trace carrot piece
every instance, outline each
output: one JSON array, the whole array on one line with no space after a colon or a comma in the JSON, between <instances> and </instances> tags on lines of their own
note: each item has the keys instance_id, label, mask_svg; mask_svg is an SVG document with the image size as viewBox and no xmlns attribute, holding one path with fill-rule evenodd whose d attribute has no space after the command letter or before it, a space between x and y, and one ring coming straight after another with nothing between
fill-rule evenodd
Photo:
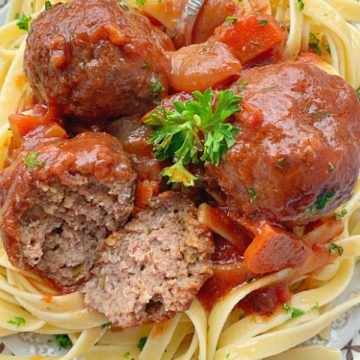
<instances>
[{"instance_id":1,"label":"carrot piece","mask_svg":"<svg viewBox=\"0 0 360 360\"><path fill-rule=\"evenodd\" d=\"M159 194L160 188L159 190L160 185L158 181L153 181L146 180L142 181L137 181L136 185L135 194L135 207L134 205L133 215L134 215L143 209L147 206L150 199L155 196Z\"/></svg>"},{"instance_id":2,"label":"carrot piece","mask_svg":"<svg viewBox=\"0 0 360 360\"><path fill-rule=\"evenodd\" d=\"M229 19L215 30L215 39L226 44L232 51L236 57L240 60L242 64L247 64L252 60L267 52L270 56L269 50L273 49L278 53L283 47L278 45L283 45L287 36L285 30L283 30L273 17L265 14L254 13L236 18L235 16Z\"/></svg>"},{"instance_id":3,"label":"carrot piece","mask_svg":"<svg viewBox=\"0 0 360 360\"><path fill-rule=\"evenodd\" d=\"M250 271L261 274L278 271L288 267L297 267L304 263L311 253L311 250L304 245L301 240L281 229L267 224L265 224L258 235L254 239L245 252L244 257L245 263Z\"/></svg>"}]
</instances>

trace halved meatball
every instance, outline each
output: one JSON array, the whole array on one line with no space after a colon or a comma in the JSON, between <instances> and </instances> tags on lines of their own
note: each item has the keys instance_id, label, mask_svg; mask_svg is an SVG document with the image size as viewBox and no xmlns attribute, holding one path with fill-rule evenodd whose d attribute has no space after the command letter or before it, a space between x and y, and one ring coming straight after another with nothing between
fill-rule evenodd
<instances>
[{"instance_id":1,"label":"halved meatball","mask_svg":"<svg viewBox=\"0 0 360 360\"><path fill-rule=\"evenodd\" d=\"M26 76L36 92L61 114L92 122L118 116L145 112L167 91L167 76L170 70L170 63L164 51L173 47L170 39L161 31L150 23L144 16L115 0L75 0L67 4L58 4L43 12L32 22L26 46L24 67Z\"/></svg>"},{"instance_id":2,"label":"halved meatball","mask_svg":"<svg viewBox=\"0 0 360 360\"><path fill-rule=\"evenodd\" d=\"M240 91L238 87L246 81L248 85L241 92L244 98L242 102L243 110L237 114L235 123L240 127L233 146L227 151L225 160L219 166L207 165L207 176L216 180L227 197L230 208L238 213L258 219L265 219L287 225L302 225L323 217L328 214L350 198L359 174L360 158L360 104L353 89L341 77L329 75L313 65L303 63L285 62L280 64L254 68L242 72L239 80L233 87L236 92Z\"/></svg>"},{"instance_id":3,"label":"halved meatball","mask_svg":"<svg viewBox=\"0 0 360 360\"><path fill-rule=\"evenodd\" d=\"M198 222L196 210L193 204L182 195L171 192L165 192L153 200L149 207L141 212L119 232L113 234L103 242L99 249L97 263L92 272L93 276L84 289L86 306L90 309L104 313L114 325L123 328L128 328L151 322L160 322L188 309L201 286L212 274L211 256L213 249L211 234L208 229Z\"/></svg>"},{"instance_id":4,"label":"halved meatball","mask_svg":"<svg viewBox=\"0 0 360 360\"><path fill-rule=\"evenodd\" d=\"M6 250L11 261L15 266L33 271L53 281L59 288L69 290L88 279L90 270L95 262L95 251L100 241L104 239L112 232L120 229L126 222L133 208L135 174L127 155L123 150L118 140L104 133L84 133L70 140L57 140L40 144L33 149L22 152L17 158L14 163L2 172L0 182L2 213L0 228Z\"/></svg>"}]
</instances>

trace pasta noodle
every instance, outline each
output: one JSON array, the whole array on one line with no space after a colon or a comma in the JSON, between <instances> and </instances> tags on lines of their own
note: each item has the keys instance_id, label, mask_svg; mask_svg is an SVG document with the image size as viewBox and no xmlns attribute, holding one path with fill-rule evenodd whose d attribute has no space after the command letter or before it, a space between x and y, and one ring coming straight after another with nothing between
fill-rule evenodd
<instances>
[{"instance_id":1,"label":"pasta noodle","mask_svg":"<svg viewBox=\"0 0 360 360\"><path fill-rule=\"evenodd\" d=\"M344 255L315 275L294 279L294 284L309 284L311 288L298 287L289 304L303 311L304 315L289 321L289 315L281 308L265 320L259 316L245 316L235 305L248 294L258 289L294 275L291 269L284 270L238 287L217 302L209 315L199 301L195 300L186 313L177 315L166 323L144 326L119 332L110 332L103 325L108 321L102 314L88 312L85 308L82 295L78 292L65 295L58 294L39 277L16 268L11 265L3 248L0 248L0 337L22 332L35 332L41 334L68 334L73 343L71 350L64 356L57 356L50 359L69 360L81 355L83 360L103 359L138 359L142 360L233 359L252 360L266 358L270 360L303 359L335 360L341 358L340 351L319 346L297 347L301 343L322 331L339 315L360 303L360 293L335 308L331 304L344 290L352 278L356 260L360 255L360 182L353 197L345 206L348 214L342 219L345 227L337 241L344 249ZM308 50L311 34L315 34L321 41L322 51L328 52L324 58L328 60L332 72L339 74L356 88L360 86L360 31L348 22L360 22L360 3L354 0L304 0L304 10L300 9L298 0L272 0L271 5L273 14L279 22L288 27L289 35L284 55L290 59L295 59L302 50ZM21 109L28 87L22 69L26 34L16 26L16 14L24 13L33 17L44 8L44 0L12 0L5 25L0 28L0 168L4 165L11 133L7 120L9 115ZM172 31L175 27L175 20L158 0L147 0L143 9ZM18 315L26 321L19 329L8 321ZM139 340L146 337L147 341L141 350L138 345ZM0 359L15 359L11 356L0 355ZM16 356L15 360L30 359L25 356ZM135 1L128 1L133 6L137 6Z\"/></svg>"}]
</instances>

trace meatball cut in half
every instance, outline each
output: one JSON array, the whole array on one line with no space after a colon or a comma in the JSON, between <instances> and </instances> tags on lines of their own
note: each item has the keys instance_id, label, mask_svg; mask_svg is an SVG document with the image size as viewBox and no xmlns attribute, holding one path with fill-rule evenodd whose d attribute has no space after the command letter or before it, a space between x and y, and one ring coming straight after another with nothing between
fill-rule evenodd
<instances>
[{"instance_id":1,"label":"meatball cut in half","mask_svg":"<svg viewBox=\"0 0 360 360\"><path fill-rule=\"evenodd\" d=\"M99 242L104 239L112 232L118 230L125 224L133 208L134 185L135 177L130 162L117 139L103 133L84 133L70 140L60 140L38 145L30 151L23 152L12 165L3 171L0 183L2 214L0 225L6 250L11 261L15 266L33 271L51 280L60 288L65 290L74 288L89 277L89 272L95 261L95 251Z\"/></svg>"},{"instance_id":2,"label":"meatball cut in half","mask_svg":"<svg viewBox=\"0 0 360 360\"><path fill-rule=\"evenodd\" d=\"M196 209L193 204L182 195L171 192L165 192L153 200L149 207L141 212L119 232L113 234L103 242L98 251L98 259L96 265L92 271L93 276L84 288L86 305L88 309L98 311L105 314L114 325L123 328L128 328L151 322L160 322L188 309L201 286L212 274L211 256L214 249L210 231L198 222Z\"/></svg>"},{"instance_id":3,"label":"meatball cut in half","mask_svg":"<svg viewBox=\"0 0 360 360\"><path fill-rule=\"evenodd\" d=\"M235 139L235 145L227 151L225 160L219 166L207 165L207 175L216 180L226 195L231 208L239 213L259 219L266 219L286 225L302 225L323 217L328 214L350 198L358 176L360 161L360 104L353 89L341 77L329 75L313 65L301 63L284 62L280 64L258 67L243 71L239 80L234 86L234 91L241 92L244 98L242 102L243 110L235 115L239 131Z\"/></svg>"},{"instance_id":4,"label":"meatball cut in half","mask_svg":"<svg viewBox=\"0 0 360 360\"><path fill-rule=\"evenodd\" d=\"M25 52L24 72L35 91L62 114L71 116L91 122L117 116L146 112L161 96L167 90L167 76L170 70L170 63L165 54L167 49L172 49L172 42L164 33L150 23L148 19L134 10L130 9L117 0L74 0L68 4L58 4L43 12L32 22Z\"/></svg>"}]
</instances>

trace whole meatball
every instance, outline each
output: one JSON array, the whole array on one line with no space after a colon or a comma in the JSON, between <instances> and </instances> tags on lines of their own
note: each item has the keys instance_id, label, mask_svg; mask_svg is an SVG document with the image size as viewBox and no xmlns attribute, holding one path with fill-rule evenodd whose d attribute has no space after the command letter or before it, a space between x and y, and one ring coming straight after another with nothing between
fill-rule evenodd
<instances>
[{"instance_id":1,"label":"whole meatball","mask_svg":"<svg viewBox=\"0 0 360 360\"><path fill-rule=\"evenodd\" d=\"M41 13L32 23L26 46L24 65L25 73L35 91L61 114L76 117L85 121L92 122L118 116L145 112L167 92L167 76L170 70L170 64L166 56L166 49L172 49L171 40L161 31L150 23L147 18L123 5L116 0L75 0L71 3L56 5Z\"/></svg>"},{"instance_id":2,"label":"whole meatball","mask_svg":"<svg viewBox=\"0 0 360 360\"><path fill-rule=\"evenodd\" d=\"M67 290L75 288L89 277L89 272L95 261L95 251L100 241L104 239L112 232L120 229L126 222L133 208L135 175L129 159L117 139L103 133L84 133L70 140L55 140L42 143L31 149L24 150L11 165L2 172L0 180L0 197L2 209L2 216L0 220L0 228L5 247L11 262L18 267L33 271L53 281L59 288Z\"/></svg>"},{"instance_id":3,"label":"whole meatball","mask_svg":"<svg viewBox=\"0 0 360 360\"><path fill-rule=\"evenodd\" d=\"M236 118L239 129L234 146L227 151L225 160L217 167L210 164L207 168L207 175L216 180L225 194L231 209L257 219L265 219L291 226L305 224L325 216L350 198L358 176L360 163L360 104L353 89L341 77L329 75L316 67L308 64L286 62L280 64L254 68L242 72L239 80L234 86L234 91L239 92L239 85L246 81L248 85L241 92L244 98L242 105L244 110L237 114Z\"/></svg>"}]
</instances>

